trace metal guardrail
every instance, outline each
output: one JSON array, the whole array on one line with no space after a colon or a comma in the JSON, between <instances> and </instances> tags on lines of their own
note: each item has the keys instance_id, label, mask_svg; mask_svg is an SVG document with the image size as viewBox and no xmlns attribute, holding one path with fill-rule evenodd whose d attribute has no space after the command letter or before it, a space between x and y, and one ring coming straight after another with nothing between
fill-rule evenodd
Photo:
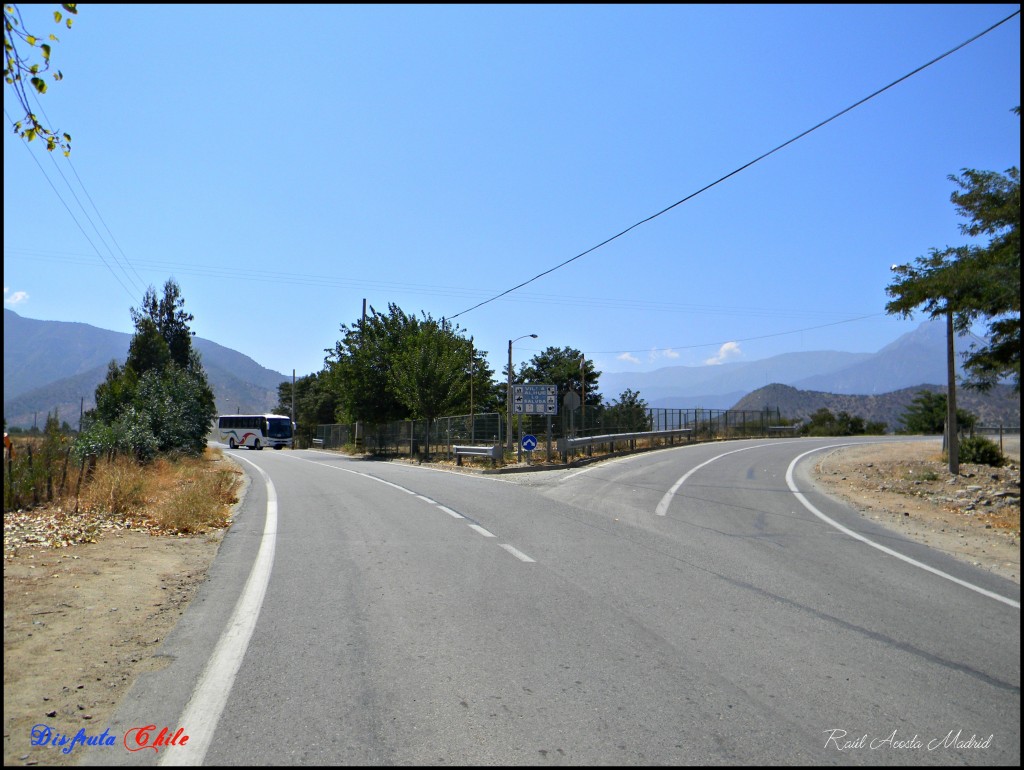
<instances>
[{"instance_id":1,"label":"metal guardrail","mask_svg":"<svg viewBox=\"0 0 1024 770\"><path fill-rule=\"evenodd\" d=\"M632 443L638 440L648 439L667 438L672 443L676 437L681 437L685 436L692 439L693 428L611 434L574 438L559 438L557 442L558 452L563 456L563 461L567 460L569 451L577 448L608 444L612 452L616 443L628 441Z\"/></svg>"},{"instance_id":2,"label":"metal guardrail","mask_svg":"<svg viewBox=\"0 0 1024 770\"><path fill-rule=\"evenodd\" d=\"M502 457L503 452L502 447L498 446L453 445L453 449L456 459L456 465L461 466L463 456L474 456L489 457L493 463L498 459Z\"/></svg>"}]
</instances>

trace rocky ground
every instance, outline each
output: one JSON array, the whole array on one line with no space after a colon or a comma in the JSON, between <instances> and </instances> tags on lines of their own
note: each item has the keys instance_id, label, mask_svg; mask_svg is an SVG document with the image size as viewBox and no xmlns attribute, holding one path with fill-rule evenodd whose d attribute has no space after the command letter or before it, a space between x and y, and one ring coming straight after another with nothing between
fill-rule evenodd
<instances>
[{"instance_id":1,"label":"rocky ground","mask_svg":"<svg viewBox=\"0 0 1024 770\"><path fill-rule=\"evenodd\" d=\"M821 457L815 467L816 480L824 490L847 501L864 516L900 533L1014 581L1020 583L1020 461L1019 436L1005 442L1004 449L1011 463L1001 468L979 465L961 464L959 476L951 476L943 459L938 441L862 445L841 448Z\"/></svg>"},{"instance_id":2,"label":"rocky ground","mask_svg":"<svg viewBox=\"0 0 1024 770\"><path fill-rule=\"evenodd\" d=\"M91 736L102 733L119 700L138 675L159 665L153 655L192 599L217 551L222 533L191 538L154 536L146 532L44 512L31 514L5 514L4 563L4 765L75 765L82 750L63 755L57 748L30 745L32 726L48 725L55 731L73 736L83 726ZM1006 469L964 465L958 477L948 475L934 441L868 445L838 449L821 457L814 471L822 488L849 501L864 516L1019 583L1020 503L1019 438L1005 448L1016 460Z\"/></svg>"}]
</instances>

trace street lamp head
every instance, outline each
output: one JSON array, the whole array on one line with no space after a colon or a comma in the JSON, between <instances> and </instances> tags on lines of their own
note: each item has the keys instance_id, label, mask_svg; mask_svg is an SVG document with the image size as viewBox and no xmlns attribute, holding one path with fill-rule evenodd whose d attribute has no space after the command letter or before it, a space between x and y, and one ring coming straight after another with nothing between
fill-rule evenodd
<instances>
[{"instance_id":1,"label":"street lamp head","mask_svg":"<svg viewBox=\"0 0 1024 770\"><path fill-rule=\"evenodd\" d=\"M539 336L536 334L530 334L529 336L532 338L536 339Z\"/></svg>"}]
</instances>

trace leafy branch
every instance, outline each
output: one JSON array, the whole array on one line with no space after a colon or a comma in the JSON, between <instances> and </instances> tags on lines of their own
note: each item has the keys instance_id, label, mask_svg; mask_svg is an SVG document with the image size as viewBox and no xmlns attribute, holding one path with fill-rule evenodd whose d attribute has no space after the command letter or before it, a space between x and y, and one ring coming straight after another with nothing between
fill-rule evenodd
<instances>
[{"instance_id":1,"label":"leafy branch","mask_svg":"<svg viewBox=\"0 0 1024 770\"><path fill-rule=\"evenodd\" d=\"M39 94L46 94L47 83L43 75L50 71L51 44L60 40L53 34L48 34L47 43L27 31L19 7L13 4L4 4L4 37L5 55L4 78L6 84L12 88L24 112L24 117L13 124L13 131L28 141L32 141L38 137L46 142L47 150L52 151L59 146L67 157L71 150L71 135L50 129L41 123L29 104L26 82ZM71 28L73 19L60 11L54 11L54 20L58 25L63 22L67 29ZM77 15L77 4L60 4L66 14ZM35 56L23 51L23 46L28 46L34 54L37 50L42 61L34 61ZM59 82L64 77L58 69L52 73L53 80Z\"/></svg>"}]
</instances>

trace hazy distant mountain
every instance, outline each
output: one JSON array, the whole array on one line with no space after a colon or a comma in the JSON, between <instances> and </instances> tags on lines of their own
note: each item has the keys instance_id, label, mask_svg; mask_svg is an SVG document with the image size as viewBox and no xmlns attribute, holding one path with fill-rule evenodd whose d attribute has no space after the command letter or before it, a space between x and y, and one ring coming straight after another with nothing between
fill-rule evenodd
<instances>
[{"instance_id":1,"label":"hazy distant mountain","mask_svg":"<svg viewBox=\"0 0 1024 770\"><path fill-rule=\"evenodd\" d=\"M27 319L6 308L4 314L4 414L10 426L32 427L34 420L41 426L47 414L57 408L61 418L76 427L83 397L86 411L93 406L95 388L105 377L109 361L114 359L123 364L132 335L98 328L87 324ZM220 412L265 412L277 405L277 386L291 377L265 368L243 354L196 336L192 341L200 355Z\"/></svg>"},{"instance_id":2,"label":"hazy distant mountain","mask_svg":"<svg viewBox=\"0 0 1024 770\"><path fill-rule=\"evenodd\" d=\"M914 386L883 394L867 395L854 395L802 390L782 384L772 384L752 392L730 407L734 409L760 411L764 409L778 409L784 419L804 420L819 409L826 408L834 414L844 411L853 416L858 416L868 421L885 422L890 433L901 428L900 418L921 390L946 393L946 387L926 384ZM956 392L957 408L977 416L980 423L989 426L1020 426L1020 398L1009 385L997 385L989 394L980 394L959 387Z\"/></svg>"},{"instance_id":3,"label":"hazy distant mountain","mask_svg":"<svg viewBox=\"0 0 1024 770\"><path fill-rule=\"evenodd\" d=\"M943 321L930 321L921 324L917 329L902 336L867 359L842 369L788 382L797 388L843 394L862 394L887 393L922 383L947 384L946 356L946 329ZM962 372L960 353L966 350L968 342L957 338L956 343L958 372Z\"/></svg>"},{"instance_id":4,"label":"hazy distant mountain","mask_svg":"<svg viewBox=\"0 0 1024 770\"><path fill-rule=\"evenodd\" d=\"M108 362L115 358L124 361L131 335L102 329L81 323L25 319L5 307L4 312L4 363L3 382L5 403L11 398L62 379L84 374L99 367L105 371Z\"/></svg>"},{"instance_id":5,"label":"hazy distant mountain","mask_svg":"<svg viewBox=\"0 0 1024 770\"><path fill-rule=\"evenodd\" d=\"M873 354L820 351L818 352L790 353L750 362L736 362L717 365L665 367L651 372L627 373L603 373L600 379L600 387L606 401L612 401L627 388L639 392L650 406L682 407L727 408L748 392L773 382L790 384L813 376L843 370L870 358Z\"/></svg>"},{"instance_id":6,"label":"hazy distant mountain","mask_svg":"<svg viewBox=\"0 0 1024 770\"><path fill-rule=\"evenodd\" d=\"M729 408L748 393L774 382L807 390L846 394L882 394L925 383L944 385L946 381L945 325L940 321L926 321L913 331L902 336L876 353L851 353L824 351L785 354L749 362L735 362L718 365L665 367L651 372L621 373L603 373L600 379L601 391L607 401L612 401L627 388L638 392L651 407L702 408ZM965 349L963 341L957 341L958 351Z\"/></svg>"}]
</instances>

